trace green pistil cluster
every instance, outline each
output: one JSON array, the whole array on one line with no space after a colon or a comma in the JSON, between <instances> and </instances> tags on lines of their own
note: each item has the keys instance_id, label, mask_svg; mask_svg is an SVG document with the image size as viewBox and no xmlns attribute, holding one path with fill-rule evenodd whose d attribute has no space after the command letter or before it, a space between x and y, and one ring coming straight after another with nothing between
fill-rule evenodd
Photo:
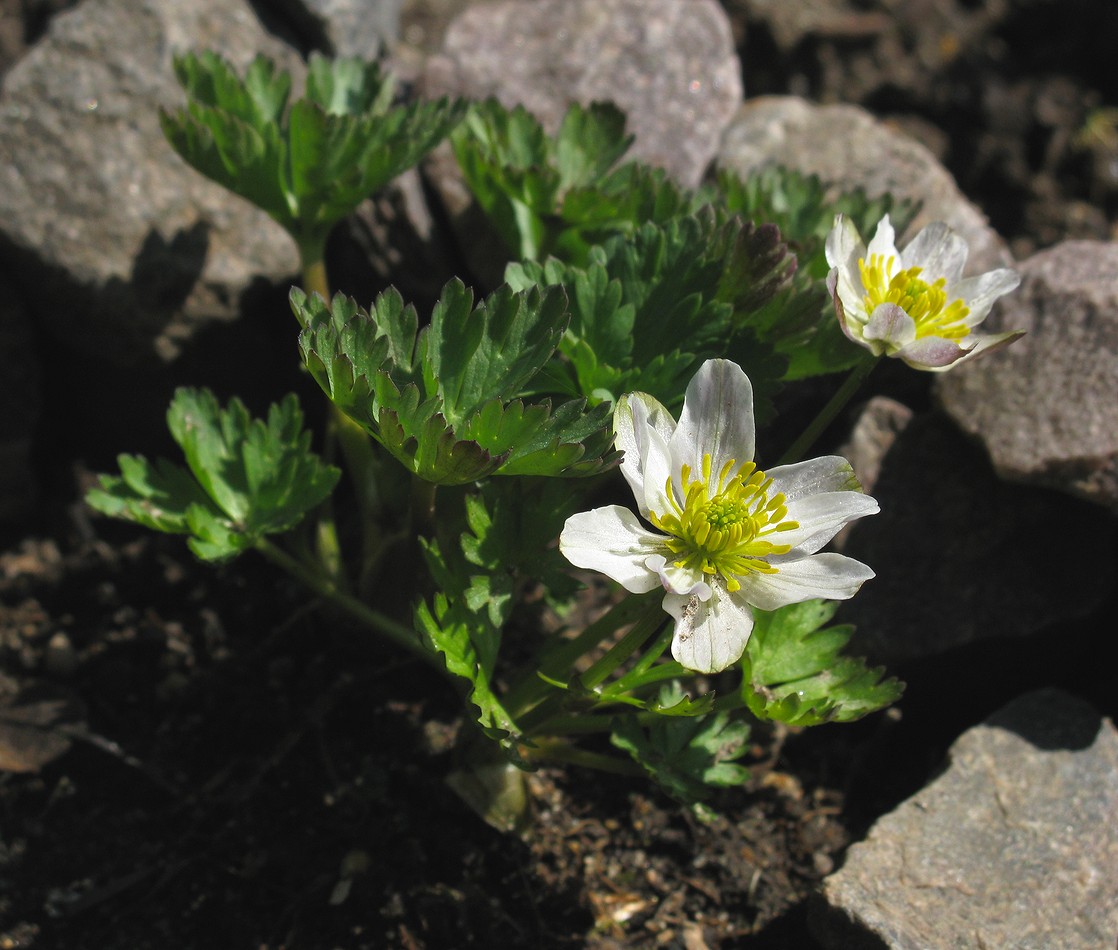
<instances>
[{"instance_id":1,"label":"green pistil cluster","mask_svg":"<svg viewBox=\"0 0 1118 950\"><path fill-rule=\"evenodd\" d=\"M947 303L946 280L942 277L931 284L920 278L923 267L914 267L892 274L897 258L874 254L869 260L859 259L859 268L865 292L864 301L867 315L884 302L898 305L916 322L916 338L934 336L956 341L964 339L970 331L963 321L970 311L961 298Z\"/></svg>"},{"instance_id":2,"label":"green pistil cluster","mask_svg":"<svg viewBox=\"0 0 1118 950\"><path fill-rule=\"evenodd\" d=\"M701 477L693 479L690 466L683 465L681 472L682 504L678 501L671 478L667 483L665 493L673 509L661 515L652 512L651 521L668 535L667 546L676 557L675 566L699 571L707 575L721 575L730 593L740 589L739 576L754 573L774 574L779 570L764 558L787 553L792 545L775 543L769 537L800 527L797 522L789 520L785 496L781 492L769 497L773 482L751 462L746 464L731 478L737 462L728 460L712 480L712 456L704 454Z\"/></svg>"}]
</instances>

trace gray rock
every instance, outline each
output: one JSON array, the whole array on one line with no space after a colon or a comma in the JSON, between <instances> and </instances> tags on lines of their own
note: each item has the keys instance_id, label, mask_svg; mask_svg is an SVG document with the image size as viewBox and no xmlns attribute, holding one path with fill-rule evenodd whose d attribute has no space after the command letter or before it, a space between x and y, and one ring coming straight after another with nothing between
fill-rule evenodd
<instances>
[{"instance_id":1,"label":"gray rock","mask_svg":"<svg viewBox=\"0 0 1118 950\"><path fill-rule=\"evenodd\" d=\"M882 462L898 436L913 418L913 411L902 403L884 396L873 396L866 404L857 418L848 441L838 450L838 454L849 460L863 488L867 493L872 492L880 473Z\"/></svg>"},{"instance_id":2,"label":"gray rock","mask_svg":"<svg viewBox=\"0 0 1118 950\"><path fill-rule=\"evenodd\" d=\"M888 666L990 639L1025 636L1089 613L1111 594L1115 569L1112 527L1100 524L1096 511L1088 504L1042 489L1005 483L996 476L980 447L971 444L946 418L937 414L916 418L903 429L884 458L873 492L882 512L853 526L844 551L877 571L877 577L842 608L842 619L857 626L850 652L867 655ZM1058 526L1059 550L1075 556L1050 556L1037 545L1053 529L1039 526Z\"/></svg>"},{"instance_id":3,"label":"gray rock","mask_svg":"<svg viewBox=\"0 0 1118 950\"><path fill-rule=\"evenodd\" d=\"M554 132L571 101L611 100L627 113L629 131L636 136L631 157L665 168L686 185L697 184L717 150L722 131L742 101L741 65L734 51L726 14L714 0L513 0L468 8L450 25L441 55L432 58L424 76L425 93L434 97L445 94L477 99L494 96L508 106L522 104Z\"/></svg>"},{"instance_id":4,"label":"gray rock","mask_svg":"<svg viewBox=\"0 0 1118 950\"><path fill-rule=\"evenodd\" d=\"M398 36L403 0L282 0L282 6L305 34L330 55L373 59Z\"/></svg>"},{"instance_id":5,"label":"gray rock","mask_svg":"<svg viewBox=\"0 0 1118 950\"><path fill-rule=\"evenodd\" d=\"M949 413L964 430L982 440L999 472L1006 478L1049 486L1118 510L1118 242L1069 241L1034 255L1021 264L1022 287L1002 300L986 322L991 329L1025 328L1027 335L1002 351L947 373L937 381L938 396Z\"/></svg>"},{"instance_id":6,"label":"gray rock","mask_svg":"<svg viewBox=\"0 0 1118 950\"><path fill-rule=\"evenodd\" d=\"M944 774L872 827L866 841L852 846L842 869L824 881L824 896L831 912L815 917L814 930L824 945L841 950L870 945L909 950L932 948L1013 948L1017 950L1093 950L1114 946L1118 925L1118 730L1084 702L1055 690L1043 690L1019 698L957 740L950 750L950 763Z\"/></svg>"},{"instance_id":7,"label":"gray rock","mask_svg":"<svg viewBox=\"0 0 1118 950\"><path fill-rule=\"evenodd\" d=\"M815 105L798 98L773 96L756 98L746 102L725 132L717 161L718 167L744 176L770 165L779 165L817 176L840 189L863 187L872 198L888 191L896 198L922 202L921 209L907 231L908 239L931 221L945 221L968 241L970 249L967 271L974 274L1009 262L1009 253L1000 237L990 228L983 214L963 196L951 175L925 146L884 124L859 107L848 105Z\"/></svg>"},{"instance_id":8,"label":"gray rock","mask_svg":"<svg viewBox=\"0 0 1118 950\"><path fill-rule=\"evenodd\" d=\"M866 404L858 416L849 438L838 450L837 454L849 460L864 491L868 494L873 494L883 460L898 436L913 418L912 410L901 403L884 396L874 396ZM838 533L829 545L832 550L842 551L855 524L849 524Z\"/></svg>"},{"instance_id":9,"label":"gray rock","mask_svg":"<svg viewBox=\"0 0 1118 950\"><path fill-rule=\"evenodd\" d=\"M239 299L255 280L284 280L298 268L295 249L282 230L266 217L186 166L165 143L159 127L158 107L180 105L184 98L170 67L174 52L212 48L242 67L259 51L277 58L286 69L298 66L294 54L265 33L245 0L90 0L53 19L47 35L6 75L0 102L0 243L25 285L34 317L46 321L55 337L124 365L150 359L153 352L170 359L200 324L237 317Z\"/></svg>"}]
</instances>

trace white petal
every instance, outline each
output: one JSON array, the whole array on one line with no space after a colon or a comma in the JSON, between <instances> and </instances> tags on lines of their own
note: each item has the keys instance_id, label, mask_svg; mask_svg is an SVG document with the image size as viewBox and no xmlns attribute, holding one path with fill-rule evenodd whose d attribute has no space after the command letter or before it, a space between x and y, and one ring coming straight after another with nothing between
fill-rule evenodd
<instances>
[{"instance_id":1,"label":"white petal","mask_svg":"<svg viewBox=\"0 0 1118 950\"><path fill-rule=\"evenodd\" d=\"M711 586L701 571L677 567L675 563L663 555L657 554L647 557L644 564L648 569L658 575L662 586L670 593L686 596L696 595L705 602L711 595Z\"/></svg>"},{"instance_id":2,"label":"white petal","mask_svg":"<svg viewBox=\"0 0 1118 950\"><path fill-rule=\"evenodd\" d=\"M950 367L973 359L982 354L991 352L1007 345L1024 335L1025 331L1018 330L1000 334L973 334L967 339L973 342L974 346L955 362L943 367L922 367L940 371Z\"/></svg>"},{"instance_id":3,"label":"white petal","mask_svg":"<svg viewBox=\"0 0 1118 950\"><path fill-rule=\"evenodd\" d=\"M663 608L677 620L672 645L672 656L686 668L707 673L715 673L727 668L739 659L744 651L753 627L753 616L748 604L727 592L721 584L714 586L711 598L706 603L697 598L671 594L665 595Z\"/></svg>"},{"instance_id":4,"label":"white petal","mask_svg":"<svg viewBox=\"0 0 1118 950\"><path fill-rule=\"evenodd\" d=\"M575 566L595 570L607 575L632 593L644 593L660 586L660 577L645 565L649 556L664 548L662 536L645 529L632 512L619 506L609 506L573 515L567 519L559 540L560 552Z\"/></svg>"},{"instance_id":5,"label":"white petal","mask_svg":"<svg viewBox=\"0 0 1118 950\"><path fill-rule=\"evenodd\" d=\"M951 288L951 300L961 297L970 310L964 322L972 328L983 321L997 298L1016 289L1020 282L1020 276L1016 271L1009 269L998 269L981 275L960 281Z\"/></svg>"},{"instance_id":6,"label":"white petal","mask_svg":"<svg viewBox=\"0 0 1118 950\"><path fill-rule=\"evenodd\" d=\"M825 252L827 263L833 268L849 271L856 268L858 259L865 256L866 248L856 227L845 215L840 214L835 217L833 226L826 239Z\"/></svg>"},{"instance_id":7,"label":"white petal","mask_svg":"<svg viewBox=\"0 0 1118 950\"><path fill-rule=\"evenodd\" d=\"M799 499L789 504L788 519L799 523L799 528L772 536L775 541L793 546L793 551L786 555L770 558L774 566L786 558L799 559L816 552L850 521L876 513L880 510L877 500L856 490L819 494Z\"/></svg>"},{"instance_id":8,"label":"white petal","mask_svg":"<svg viewBox=\"0 0 1118 950\"><path fill-rule=\"evenodd\" d=\"M895 231L887 214L879 222L874 235L867 248L865 258L869 258L875 255L880 255L886 259L893 257L899 260L901 256L895 245Z\"/></svg>"},{"instance_id":9,"label":"white petal","mask_svg":"<svg viewBox=\"0 0 1118 950\"><path fill-rule=\"evenodd\" d=\"M908 365L918 370L943 371L963 359L970 351L959 346L954 342L941 337L924 337L899 349L895 355ZM970 340L974 340L973 335Z\"/></svg>"},{"instance_id":10,"label":"white petal","mask_svg":"<svg viewBox=\"0 0 1118 950\"><path fill-rule=\"evenodd\" d=\"M671 462L667 444L676 427L675 420L664 406L648 394L635 392L624 395L618 400L614 416L615 447L624 451L621 470L632 490L642 515L647 517L651 509L661 514L668 510L663 498L664 487L671 472Z\"/></svg>"},{"instance_id":11,"label":"white petal","mask_svg":"<svg viewBox=\"0 0 1118 950\"><path fill-rule=\"evenodd\" d=\"M900 306L890 303L883 303L874 308L869 321L863 329L863 335L866 340L881 344L889 351L893 351L914 341L916 337L916 324L910 315Z\"/></svg>"},{"instance_id":12,"label":"white petal","mask_svg":"<svg viewBox=\"0 0 1118 950\"><path fill-rule=\"evenodd\" d=\"M901 255L902 268L921 267L923 271L920 277L931 283L944 276L949 286L961 276L968 254L967 242L943 222L934 222L923 229L906 247Z\"/></svg>"},{"instance_id":13,"label":"white petal","mask_svg":"<svg viewBox=\"0 0 1118 950\"><path fill-rule=\"evenodd\" d=\"M826 553L779 565L777 574L753 574L739 577L742 586L738 596L759 609L772 610L790 604L818 598L833 600L850 599L865 581L875 576L873 571L859 561L838 554Z\"/></svg>"},{"instance_id":14,"label":"white petal","mask_svg":"<svg viewBox=\"0 0 1118 950\"><path fill-rule=\"evenodd\" d=\"M841 456L826 456L765 470L767 475L773 480L775 491L783 493L788 501L825 492L850 491L860 491L861 487L849 461Z\"/></svg>"},{"instance_id":15,"label":"white petal","mask_svg":"<svg viewBox=\"0 0 1118 950\"><path fill-rule=\"evenodd\" d=\"M755 448L755 428L752 387L745 373L737 364L725 359L714 359L705 361L688 386L679 423L669 443L675 472L684 464L689 465L692 471L701 473L704 454L711 454L713 472L717 474L728 460L735 460L737 468L753 459Z\"/></svg>"}]
</instances>

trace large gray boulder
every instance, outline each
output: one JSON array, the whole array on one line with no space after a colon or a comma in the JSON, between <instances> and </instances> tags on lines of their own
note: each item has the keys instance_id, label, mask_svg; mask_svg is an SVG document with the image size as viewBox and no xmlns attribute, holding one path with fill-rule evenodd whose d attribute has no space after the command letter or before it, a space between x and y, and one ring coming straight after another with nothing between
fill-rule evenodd
<instances>
[{"instance_id":1,"label":"large gray boulder","mask_svg":"<svg viewBox=\"0 0 1118 950\"><path fill-rule=\"evenodd\" d=\"M0 249L22 281L33 319L45 321L51 334L75 347L128 366L159 356L169 360L199 325L238 316L240 298L256 280L284 281L297 270L296 251L284 232L268 218L185 165L163 141L157 109L181 104L184 97L171 71L174 52L213 48L242 68L258 52L274 56L286 69L299 66L295 54L264 31L247 0L88 0L53 19L47 34L4 78L0 107Z\"/></svg>"},{"instance_id":2,"label":"large gray boulder","mask_svg":"<svg viewBox=\"0 0 1118 950\"><path fill-rule=\"evenodd\" d=\"M881 462L873 491L882 512L853 526L843 552L869 565L878 575L842 608L841 618L857 627L851 650L891 666L984 641L1027 636L1090 613L1112 594L1114 570L1113 532L1090 505L1047 490L1000 481L982 452L941 414L916 417L898 435ZM1052 552L1044 546L1058 535Z\"/></svg>"},{"instance_id":3,"label":"large gray boulder","mask_svg":"<svg viewBox=\"0 0 1118 950\"><path fill-rule=\"evenodd\" d=\"M869 946L905 950L936 948L1013 948L1017 950L1095 950L1113 946L1118 925L1118 730L1084 702L1055 690L1043 690L1019 698L957 740L950 750L950 764L940 777L875 824L865 841L851 846L842 869L825 880L824 895L829 911L816 916L814 929L825 946L841 950Z\"/></svg>"},{"instance_id":4,"label":"large gray boulder","mask_svg":"<svg viewBox=\"0 0 1118 950\"><path fill-rule=\"evenodd\" d=\"M1006 349L947 373L937 381L937 393L947 411L964 431L982 440L998 472L1008 479L1049 486L1098 503L1118 513L1118 242L1068 241L1032 256L1019 266L1023 279L1020 289L1001 300L986 323L992 330L1025 329L1028 334Z\"/></svg>"},{"instance_id":5,"label":"large gray boulder","mask_svg":"<svg viewBox=\"0 0 1118 950\"><path fill-rule=\"evenodd\" d=\"M742 101L741 66L733 47L729 24L723 9L713 0L513 0L469 7L449 27L441 54L429 60L424 79L425 93L479 99L494 96L507 106L523 105L554 132L571 101L611 100L627 113L629 130L636 136L630 156L667 169L683 184L696 185L716 153L722 132Z\"/></svg>"},{"instance_id":6,"label":"large gray boulder","mask_svg":"<svg viewBox=\"0 0 1118 950\"><path fill-rule=\"evenodd\" d=\"M896 198L921 202L921 209L907 231L909 238L929 222L943 221L960 233L970 245L967 272L983 271L1008 263L1010 254L1001 238L990 228L984 215L961 193L952 176L923 144L882 122L860 107L849 105L816 105L793 96L768 96L747 101L727 129L718 156L717 167L745 176L773 164L814 175L844 190L861 187L872 197L888 192Z\"/></svg>"}]
</instances>

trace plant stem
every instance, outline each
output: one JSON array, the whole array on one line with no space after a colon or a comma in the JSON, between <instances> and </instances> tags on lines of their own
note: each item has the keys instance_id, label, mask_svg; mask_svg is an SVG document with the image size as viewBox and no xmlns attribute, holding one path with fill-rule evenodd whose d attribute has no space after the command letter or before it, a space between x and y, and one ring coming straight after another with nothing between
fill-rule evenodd
<instances>
[{"instance_id":1,"label":"plant stem","mask_svg":"<svg viewBox=\"0 0 1118 950\"><path fill-rule=\"evenodd\" d=\"M379 502L374 475L375 462L369 436L360 425L331 403L326 435L327 455L332 456L335 444L340 450L354 487L362 527L363 561L358 577L364 582L380 548L379 533L376 529L376 514ZM300 243L303 288L309 294L317 292L330 307L331 294L324 258L324 241ZM324 508L319 527L319 552L333 575L346 583L332 506Z\"/></svg>"},{"instance_id":2,"label":"plant stem","mask_svg":"<svg viewBox=\"0 0 1118 950\"><path fill-rule=\"evenodd\" d=\"M633 654L666 620L666 616L660 604L656 604L644 614L620 640L614 645L580 677L580 682L586 689L593 689L606 680L612 672Z\"/></svg>"},{"instance_id":3,"label":"plant stem","mask_svg":"<svg viewBox=\"0 0 1118 950\"><path fill-rule=\"evenodd\" d=\"M861 362L851 370L844 382L816 417L800 436L778 461L777 466L800 461L806 453L858 390L877 364L877 359L867 360Z\"/></svg>"},{"instance_id":4,"label":"plant stem","mask_svg":"<svg viewBox=\"0 0 1118 950\"><path fill-rule=\"evenodd\" d=\"M292 575L317 594L335 605L391 641L446 675L446 671L438 657L424 648L413 630L375 610L340 589L335 579L325 575L291 556L278 547L265 540L256 542L256 547L264 557Z\"/></svg>"},{"instance_id":5,"label":"plant stem","mask_svg":"<svg viewBox=\"0 0 1118 950\"><path fill-rule=\"evenodd\" d=\"M560 741L536 742L535 746L523 749L524 757L532 761L551 761L567 763L595 769L609 773L630 777L643 775L644 771L637 763L601 753L594 753Z\"/></svg>"},{"instance_id":6,"label":"plant stem","mask_svg":"<svg viewBox=\"0 0 1118 950\"><path fill-rule=\"evenodd\" d=\"M646 609L647 596L642 595L629 595L615 605L571 640L565 641L542 657L538 667L538 671L552 680L564 681L575 662L622 626L635 622ZM533 667L510 687L505 696L504 706L516 717L541 700L553 687L537 674L537 666Z\"/></svg>"}]
</instances>

